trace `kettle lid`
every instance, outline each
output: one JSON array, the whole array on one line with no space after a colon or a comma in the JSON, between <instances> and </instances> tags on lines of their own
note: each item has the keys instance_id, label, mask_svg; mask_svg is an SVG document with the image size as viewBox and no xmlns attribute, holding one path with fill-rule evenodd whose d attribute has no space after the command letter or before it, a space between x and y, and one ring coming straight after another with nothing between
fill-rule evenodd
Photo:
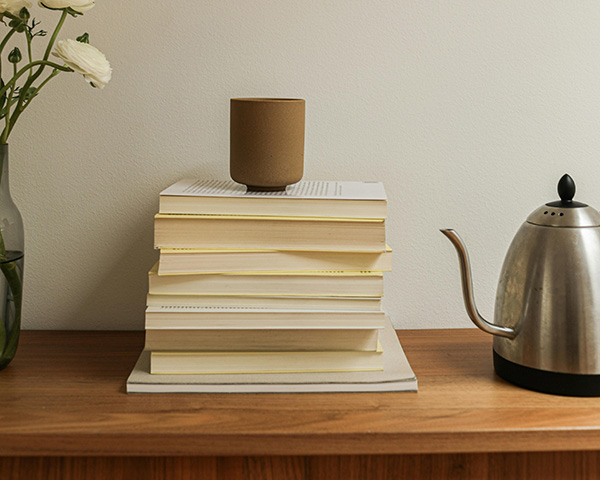
<instances>
[{"instance_id":1,"label":"kettle lid","mask_svg":"<svg viewBox=\"0 0 600 480\"><path fill-rule=\"evenodd\" d=\"M567 173L559 180L557 190L561 200L550 202L540 207L529 215L527 222L535 225L557 227L573 228L576 227L596 227L600 226L600 213L595 209L583 203L572 200L576 190L574 181Z\"/></svg>"}]
</instances>

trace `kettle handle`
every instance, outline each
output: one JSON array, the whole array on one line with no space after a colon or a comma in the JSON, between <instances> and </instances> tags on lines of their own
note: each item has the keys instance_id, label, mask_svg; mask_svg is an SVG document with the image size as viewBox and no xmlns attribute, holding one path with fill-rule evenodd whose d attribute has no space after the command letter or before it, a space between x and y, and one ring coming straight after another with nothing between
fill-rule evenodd
<instances>
[{"instance_id":1,"label":"kettle handle","mask_svg":"<svg viewBox=\"0 0 600 480\"><path fill-rule=\"evenodd\" d=\"M440 230L452 243L456 249L460 260L461 276L463 291L463 296L465 307L470 318L476 326L485 332L507 338L512 339L516 337L516 331L509 327L499 326L489 322L480 315L476 307L473 292L472 280L470 263L466 247L457 233L451 229Z\"/></svg>"}]
</instances>

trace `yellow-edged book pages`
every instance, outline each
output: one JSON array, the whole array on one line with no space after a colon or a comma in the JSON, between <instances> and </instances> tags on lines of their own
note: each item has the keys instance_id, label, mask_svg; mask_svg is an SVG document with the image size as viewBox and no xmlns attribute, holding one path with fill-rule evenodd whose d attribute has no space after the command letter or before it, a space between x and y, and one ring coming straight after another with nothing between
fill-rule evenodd
<instances>
[{"instance_id":1,"label":"yellow-edged book pages","mask_svg":"<svg viewBox=\"0 0 600 480\"><path fill-rule=\"evenodd\" d=\"M158 275L158 262L149 273L149 293L167 295L206 295L297 296L313 296L326 297L335 296L358 297L381 297L383 293L383 272L372 271L358 272L336 271L304 272L259 272L228 274Z\"/></svg>"},{"instance_id":2,"label":"yellow-edged book pages","mask_svg":"<svg viewBox=\"0 0 600 480\"><path fill-rule=\"evenodd\" d=\"M176 215L156 214L154 222L154 243L156 248L262 249L318 251L326 250L384 252L386 248L385 239L385 224L383 220L363 219L340 219L318 218L245 216L193 215Z\"/></svg>"},{"instance_id":3,"label":"yellow-edged book pages","mask_svg":"<svg viewBox=\"0 0 600 480\"><path fill-rule=\"evenodd\" d=\"M378 371L383 370L383 349L379 343L376 351L288 351L258 352L247 351L227 352L211 352L201 351L175 352L151 351L151 374L242 374L265 373L288 373L366 371Z\"/></svg>"},{"instance_id":4,"label":"yellow-edged book pages","mask_svg":"<svg viewBox=\"0 0 600 480\"><path fill-rule=\"evenodd\" d=\"M387 214L387 204L384 186L379 182L302 181L288 187L285 191L273 192L257 192L247 191L246 187L231 181L183 179L161 192L159 213L181 214L261 215L266 216L310 216L349 218L368 218L385 219Z\"/></svg>"},{"instance_id":5,"label":"yellow-edged book pages","mask_svg":"<svg viewBox=\"0 0 600 480\"><path fill-rule=\"evenodd\" d=\"M342 328L363 329L383 328L385 321L385 313L381 311L359 311L345 310L337 311L282 309L271 309L248 307L204 307L184 306L174 307L161 306L157 307L147 307L145 316L146 320L146 329L243 329L338 329Z\"/></svg>"},{"instance_id":6,"label":"yellow-edged book pages","mask_svg":"<svg viewBox=\"0 0 600 480\"><path fill-rule=\"evenodd\" d=\"M288 351L354 350L372 351L377 349L378 333L380 329L349 329L345 328L329 329L242 329L188 330L150 329L146 330L145 349L155 351L188 351L192 350L213 351Z\"/></svg>"},{"instance_id":7,"label":"yellow-edged book pages","mask_svg":"<svg viewBox=\"0 0 600 480\"><path fill-rule=\"evenodd\" d=\"M392 267L392 249L386 245L386 251L380 252L304 251L255 250L207 249L161 249L158 270L158 275L181 275L207 273L266 272L288 272L334 270L359 271L390 271Z\"/></svg>"},{"instance_id":8,"label":"yellow-edged book pages","mask_svg":"<svg viewBox=\"0 0 600 480\"><path fill-rule=\"evenodd\" d=\"M147 294L147 306L193 306L216 307L249 307L295 309L345 310L355 310L370 311L381 310L381 297L299 297L277 296L245 296L223 295L175 295Z\"/></svg>"}]
</instances>

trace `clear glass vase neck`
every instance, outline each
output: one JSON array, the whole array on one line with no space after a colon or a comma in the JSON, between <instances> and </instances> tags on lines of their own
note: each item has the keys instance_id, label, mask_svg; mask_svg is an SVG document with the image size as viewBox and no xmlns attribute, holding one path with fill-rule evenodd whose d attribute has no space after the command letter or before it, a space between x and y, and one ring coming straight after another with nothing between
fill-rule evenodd
<instances>
[{"instance_id":1,"label":"clear glass vase neck","mask_svg":"<svg viewBox=\"0 0 600 480\"><path fill-rule=\"evenodd\" d=\"M9 173L9 151L8 144L0 144L0 201L7 200L13 201L10 194Z\"/></svg>"},{"instance_id":2,"label":"clear glass vase neck","mask_svg":"<svg viewBox=\"0 0 600 480\"><path fill-rule=\"evenodd\" d=\"M9 182L9 153L7 144L0 144L0 229L1 243L5 251L23 251L24 247L24 233L22 217L18 208L11 196Z\"/></svg>"}]
</instances>

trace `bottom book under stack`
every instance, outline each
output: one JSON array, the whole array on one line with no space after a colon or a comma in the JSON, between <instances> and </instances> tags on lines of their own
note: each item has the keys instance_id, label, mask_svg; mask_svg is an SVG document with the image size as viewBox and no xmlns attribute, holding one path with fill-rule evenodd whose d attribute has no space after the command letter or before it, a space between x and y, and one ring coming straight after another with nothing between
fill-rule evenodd
<instances>
[{"instance_id":1,"label":"bottom book under stack","mask_svg":"<svg viewBox=\"0 0 600 480\"><path fill-rule=\"evenodd\" d=\"M329 328L311 328L295 329L275 328L268 322L261 328L243 329L239 326L222 329L222 324L194 330L180 326L179 331L169 314L158 310L147 316L147 343L127 382L127 393L223 393L332 392L417 391L417 381L399 342L389 317L367 312L356 314L354 329L336 327L335 315L332 315ZM161 325L161 313L168 323L169 329ZM231 317L223 316L222 322L232 322ZM272 320L276 324L280 320L275 313ZM202 346L202 350L189 348L193 345ZM235 351L236 345L245 349ZM229 345L229 349L223 349L222 345Z\"/></svg>"}]
</instances>

